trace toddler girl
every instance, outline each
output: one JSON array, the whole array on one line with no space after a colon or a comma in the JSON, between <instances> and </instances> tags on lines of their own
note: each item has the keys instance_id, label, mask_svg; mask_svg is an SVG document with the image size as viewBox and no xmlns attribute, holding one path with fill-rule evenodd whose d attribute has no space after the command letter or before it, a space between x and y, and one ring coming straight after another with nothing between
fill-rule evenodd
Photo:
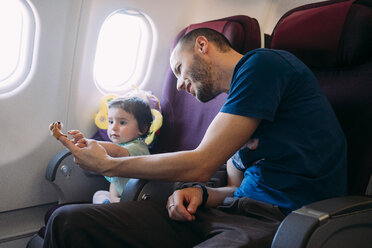
<instances>
[{"instance_id":1,"label":"toddler girl","mask_svg":"<svg viewBox=\"0 0 372 248\"><path fill-rule=\"evenodd\" d=\"M148 131L152 122L152 117L150 105L140 98L136 97L130 98L118 98L113 100L108 103L108 127L107 132L108 136L113 143L109 142L99 141L98 143L104 147L108 154L113 157L146 155L150 154L147 145L144 140L148 134ZM119 202L120 198L125 186L129 179L121 177L105 177L110 183L110 191L97 191L93 197L93 203L108 203ZM86 145L86 140L80 131L75 130L67 132L72 135L77 146L82 147Z\"/></svg>"}]
</instances>

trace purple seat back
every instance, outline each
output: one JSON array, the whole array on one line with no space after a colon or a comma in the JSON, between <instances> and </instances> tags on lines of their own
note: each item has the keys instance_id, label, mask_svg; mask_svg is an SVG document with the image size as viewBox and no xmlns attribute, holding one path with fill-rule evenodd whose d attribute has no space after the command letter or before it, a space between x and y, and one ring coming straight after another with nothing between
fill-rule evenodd
<instances>
[{"instance_id":1,"label":"purple seat back","mask_svg":"<svg viewBox=\"0 0 372 248\"><path fill-rule=\"evenodd\" d=\"M224 103L227 96L226 94L222 94L207 103L200 103L191 95L183 91L179 93L176 88L177 79L173 74L169 67L166 77L161 100L162 113L164 118L158 141L153 148L151 152L156 153L195 149L202 139L209 125ZM233 16L217 20L191 25L180 32L175 39L173 43L172 48L176 45L179 39L190 30L202 27L215 29L225 35L232 45L234 49L243 54L255 48L259 48L261 44L260 33L258 22L254 19L246 16Z\"/></svg>"},{"instance_id":2,"label":"purple seat back","mask_svg":"<svg viewBox=\"0 0 372 248\"><path fill-rule=\"evenodd\" d=\"M294 54L310 67L319 81L320 86L326 94L338 117L348 142L348 178L350 194L364 194L369 178L372 173L372 0L350 1L343 1L337 0L305 5L287 12L278 22L271 36L271 48L287 50Z\"/></svg>"}]
</instances>

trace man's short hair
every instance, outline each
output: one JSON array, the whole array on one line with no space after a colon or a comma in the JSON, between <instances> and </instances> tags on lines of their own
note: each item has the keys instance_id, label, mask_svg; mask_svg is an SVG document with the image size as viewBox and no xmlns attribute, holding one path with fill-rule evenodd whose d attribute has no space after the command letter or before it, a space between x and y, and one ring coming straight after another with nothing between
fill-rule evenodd
<instances>
[{"instance_id":1,"label":"man's short hair","mask_svg":"<svg viewBox=\"0 0 372 248\"><path fill-rule=\"evenodd\" d=\"M187 49L193 49L194 47L195 41L198 36L205 36L209 42L210 42L214 43L221 52L226 52L233 48L232 47L230 43L224 35L217 31L209 28L200 28L193 30L186 34L180 39L178 43L182 49L186 48Z\"/></svg>"}]
</instances>

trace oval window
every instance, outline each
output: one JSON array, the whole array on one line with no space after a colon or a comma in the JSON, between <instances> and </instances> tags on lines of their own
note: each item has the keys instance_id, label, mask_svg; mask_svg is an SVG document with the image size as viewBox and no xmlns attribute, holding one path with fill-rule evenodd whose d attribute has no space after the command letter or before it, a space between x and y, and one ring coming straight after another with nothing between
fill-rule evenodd
<instances>
[{"instance_id":1,"label":"oval window","mask_svg":"<svg viewBox=\"0 0 372 248\"><path fill-rule=\"evenodd\" d=\"M152 40L152 34L150 24L146 17L139 11L126 10L122 9L113 13L106 19L101 28L98 39L94 67L94 78L98 88L105 93L112 92L120 93L126 91L132 85L140 85L146 73L147 62L149 59Z\"/></svg>"},{"instance_id":2,"label":"oval window","mask_svg":"<svg viewBox=\"0 0 372 248\"><path fill-rule=\"evenodd\" d=\"M0 0L0 31L1 35L0 44L0 93L9 92L23 83L30 70L31 66L35 28L34 16L31 8L26 0Z\"/></svg>"}]
</instances>

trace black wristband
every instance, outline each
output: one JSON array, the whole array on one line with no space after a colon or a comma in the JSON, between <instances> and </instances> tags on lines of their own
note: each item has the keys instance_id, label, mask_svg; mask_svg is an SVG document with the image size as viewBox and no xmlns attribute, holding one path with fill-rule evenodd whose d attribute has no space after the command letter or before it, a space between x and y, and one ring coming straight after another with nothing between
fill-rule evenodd
<instances>
[{"instance_id":1,"label":"black wristband","mask_svg":"<svg viewBox=\"0 0 372 248\"><path fill-rule=\"evenodd\" d=\"M183 183L177 187L177 189L181 189L193 187L199 187L201 188L203 193L202 196L202 202L200 206L203 207L206 203L208 199L209 194L208 193L207 189L206 189L205 185L204 185L200 183Z\"/></svg>"},{"instance_id":2,"label":"black wristband","mask_svg":"<svg viewBox=\"0 0 372 248\"><path fill-rule=\"evenodd\" d=\"M206 203L208 199L209 195L207 190L205 186L201 184L197 183L196 183L191 186L193 187L199 187L201 188L203 192L202 197L202 202L200 206L203 207Z\"/></svg>"}]
</instances>

